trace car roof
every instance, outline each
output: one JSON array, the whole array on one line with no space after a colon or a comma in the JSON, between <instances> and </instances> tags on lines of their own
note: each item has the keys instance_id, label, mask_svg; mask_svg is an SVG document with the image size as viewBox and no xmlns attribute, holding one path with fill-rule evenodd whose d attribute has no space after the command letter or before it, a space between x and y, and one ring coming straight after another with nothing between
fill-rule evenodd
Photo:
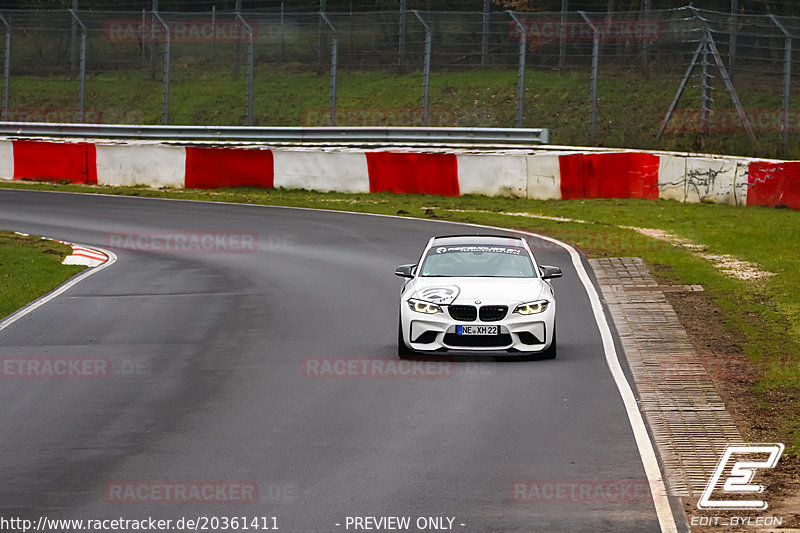
<instances>
[{"instance_id":1,"label":"car roof","mask_svg":"<svg viewBox=\"0 0 800 533\"><path fill-rule=\"evenodd\" d=\"M492 235L468 234L466 235L455 235L437 236L432 239L432 245L479 245L502 246L523 246L521 237L510 235Z\"/></svg>"}]
</instances>

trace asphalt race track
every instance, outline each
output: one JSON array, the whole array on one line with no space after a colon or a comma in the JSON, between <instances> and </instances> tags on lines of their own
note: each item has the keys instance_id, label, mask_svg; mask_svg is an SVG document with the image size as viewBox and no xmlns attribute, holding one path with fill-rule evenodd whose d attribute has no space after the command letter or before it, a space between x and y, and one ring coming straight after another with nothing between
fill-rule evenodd
<instances>
[{"instance_id":1,"label":"asphalt race track","mask_svg":"<svg viewBox=\"0 0 800 533\"><path fill-rule=\"evenodd\" d=\"M646 477L620 395L608 369L588 298L565 250L533 239L529 241L540 263L561 266L565 277L554 282L558 301L559 358L549 361L433 361L422 376L377 375L373 370L336 377L316 371L332 361L359 362L375 359L396 369L397 304L401 279L392 274L397 265L415 261L430 235L475 232L475 228L418 220L293 209L10 190L0 190L0 227L114 250L119 259L0 332L0 357L108 361L112 370L106 375L56 379L0 376L0 516L94 519L128 518L269 517L283 532L354 531L346 517L434 517L453 517L452 531L658 531L653 499L640 492ZM246 253L217 249L205 252L125 250L111 246L120 235L252 235L259 245ZM223 490L207 501L171 501L151 491L154 481L168 487L244 486L245 497ZM602 491L593 495L550 491L578 483ZM540 491L521 498L512 489L519 480ZM636 490L616 496L602 490L614 484ZM114 490L132 490L136 495L121 502Z\"/></svg>"}]
</instances>

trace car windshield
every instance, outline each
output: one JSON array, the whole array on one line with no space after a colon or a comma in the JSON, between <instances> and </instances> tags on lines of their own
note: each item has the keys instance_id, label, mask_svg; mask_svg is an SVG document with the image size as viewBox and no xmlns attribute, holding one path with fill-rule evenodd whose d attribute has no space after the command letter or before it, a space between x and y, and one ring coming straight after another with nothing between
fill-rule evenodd
<instances>
[{"instance_id":1,"label":"car windshield","mask_svg":"<svg viewBox=\"0 0 800 533\"><path fill-rule=\"evenodd\" d=\"M536 277L534 266L528 253L523 247L486 245L452 245L448 246L432 246L424 258L419 274L424 277L502 277L525 278Z\"/></svg>"}]
</instances>

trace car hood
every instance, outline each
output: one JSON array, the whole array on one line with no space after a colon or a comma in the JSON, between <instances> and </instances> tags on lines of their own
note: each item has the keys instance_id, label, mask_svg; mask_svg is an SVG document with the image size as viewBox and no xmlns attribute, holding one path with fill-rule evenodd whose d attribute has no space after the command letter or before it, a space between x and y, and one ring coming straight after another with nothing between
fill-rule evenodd
<instances>
[{"instance_id":1,"label":"car hood","mask_svg":"<svg viewBox=\"0 0 800 533\"><path fill-rule=\"evenodd\" d=\"M444 305L455 304L474 304L475 300L479 300L484 304L515 304L540 299L545 291L546 282L538 278L427 278L418 277L414 279L410 288L410 296L414 298Z\"/></svg>"}]
</instances>

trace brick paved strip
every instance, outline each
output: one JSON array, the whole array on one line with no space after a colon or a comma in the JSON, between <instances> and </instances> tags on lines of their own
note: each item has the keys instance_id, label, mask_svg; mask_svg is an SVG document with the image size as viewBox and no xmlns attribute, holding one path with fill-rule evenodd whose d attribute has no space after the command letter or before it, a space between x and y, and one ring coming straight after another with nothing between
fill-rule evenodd
<instances>
[{"instance_id":1,"label":"brick paved strip","mask_svg":"<svg viewBox=\"0 0 800 533\"><path fill-rule=\"evenodd\" d=\"M597 277L605 303L611 315L633 378L640 408L653 435L670 496L700 496L727 444L742 442L742 437L715 388L674 310L640 258L602 258L589 261Z\"/></svg>"}]
</instances>

